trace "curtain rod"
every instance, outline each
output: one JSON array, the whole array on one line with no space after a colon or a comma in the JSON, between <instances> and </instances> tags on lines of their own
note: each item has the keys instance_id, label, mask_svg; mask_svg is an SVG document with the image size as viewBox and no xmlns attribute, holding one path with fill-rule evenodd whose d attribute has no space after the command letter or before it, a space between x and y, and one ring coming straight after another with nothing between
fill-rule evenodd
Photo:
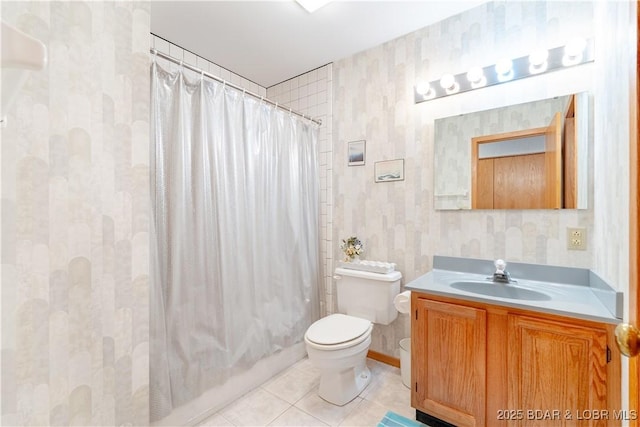
<instances>
[{"instance_id":1,"label":"curtain rod","mask_svg":"<svg viewBox=\"0 0 640 427\"><path fill-rule=\"evenodd\" d=\"M301 117L304 119L308 119L320 126L322 123L321 119L314 119L311 117L285 107L264 97L240 87L194 66L184 63L184 61L179 60L157 50L151 47L150 52L155 55L159 56L172 62L194 71L233 88L246 94L272 105L280 109Z\"/></svg>"}]
</instances>

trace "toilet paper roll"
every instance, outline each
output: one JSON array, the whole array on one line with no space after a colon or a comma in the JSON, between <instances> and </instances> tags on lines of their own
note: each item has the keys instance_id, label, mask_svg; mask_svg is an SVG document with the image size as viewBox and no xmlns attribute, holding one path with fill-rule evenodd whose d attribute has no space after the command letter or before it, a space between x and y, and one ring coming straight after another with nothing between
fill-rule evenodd
<instances>
[{"instance_id":1,"label":"toilet paper roll","mask_svg":"<svg viewBox=\"0 0 640 427\"><path fill-rule=\"evenodd\" d=\"M395 296L394 301L394 305L398 312L403 313L409 313L411 308L411 291L405 291Z\"/></svg>"}]
</instances>

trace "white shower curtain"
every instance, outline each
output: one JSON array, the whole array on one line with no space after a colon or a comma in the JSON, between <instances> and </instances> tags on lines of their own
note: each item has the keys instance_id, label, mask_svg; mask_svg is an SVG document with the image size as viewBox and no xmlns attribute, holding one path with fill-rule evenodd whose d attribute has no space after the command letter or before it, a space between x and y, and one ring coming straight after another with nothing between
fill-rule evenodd
<instances>
[{"instance_id":1,"label":"white shower curtain","mask_svg":"<svg viewBox=\"0 0 640 427\"><path fill-rule=\"evenodd\" d=\"M150 384L152 421L164 417L174 408L190 401L208 389L251 367L256 361L302 340L306 329L319 315L318 288L320 277L319 234L319 203L316 125L227 86L158 57L152 65L152 197L155 231L151 237L152 265Z\"/></svg>"}]
</instances>

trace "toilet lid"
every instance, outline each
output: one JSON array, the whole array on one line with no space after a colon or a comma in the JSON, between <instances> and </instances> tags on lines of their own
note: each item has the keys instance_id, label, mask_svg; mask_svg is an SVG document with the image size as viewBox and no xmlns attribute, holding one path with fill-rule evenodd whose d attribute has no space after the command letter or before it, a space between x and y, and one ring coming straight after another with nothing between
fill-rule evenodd
<instances>
[{"instance_id":1,"label":"toilet lid","mask_svg":"<svg viewBox=\"0 0 640 427\"><path fill-rule=\"evenodd\" d=\"M332 314L313 323L307 330L306 335L308 340L318 344L327 345L339 344L353 340L365 333L371 327L371 322L367 320L342 314Z\"/></svg>"}]
</instances>

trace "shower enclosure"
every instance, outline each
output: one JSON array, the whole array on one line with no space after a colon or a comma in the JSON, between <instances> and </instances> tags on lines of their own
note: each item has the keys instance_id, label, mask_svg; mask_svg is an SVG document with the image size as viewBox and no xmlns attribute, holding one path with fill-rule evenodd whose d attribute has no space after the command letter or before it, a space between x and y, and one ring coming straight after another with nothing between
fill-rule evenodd
<instances>
[{"instance_id":1,"label":"shower enclosure","mask_svg":"<svg viewBox=\"0 0 640 427\"><path fill-rule=\"evenodd\" d=\"M318 287L320 282L318 161L317 156L317 124L277 108L262 100L168 60L157 57L151 66L152 126L152 203L154 231L152 235L151 343L150 356L151 417L153 422L181 410L191 418L211 412L248 390L236 390L241 378L259 378L250 370L262 365L261 374L270 376L283 367L265 368L265 360L275 357L280 365L290 363L304 354L303 339L306 328L319 317ZM202 400L213 389L219 401Z\"/></svg>"}]
</instances>

